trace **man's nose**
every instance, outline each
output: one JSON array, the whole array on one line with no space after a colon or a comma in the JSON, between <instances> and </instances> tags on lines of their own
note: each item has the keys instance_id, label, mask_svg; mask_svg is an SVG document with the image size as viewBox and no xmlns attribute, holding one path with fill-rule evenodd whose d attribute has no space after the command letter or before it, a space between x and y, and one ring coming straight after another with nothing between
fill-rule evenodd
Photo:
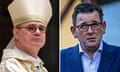
<instances>
[{"instance_id":1,"label":"man's nose","mask_svg":"<svg viewBox=\"0 0 120 72\"><path fill-rule=\"evenodd\" d=\"M92 26L89 26L87 31L88 33L92 33L93 31L91 27Z\"/></svg>"},{"instance_id":2,"label":"man's nose","mask_svg":"<svg viewBox=\"0 0 120 72\"><path fill-rule=\"evenodd\" d=\"M39 36L43 33L37 28L34 33L35 36Z\"/></svg>"}]
</instances>

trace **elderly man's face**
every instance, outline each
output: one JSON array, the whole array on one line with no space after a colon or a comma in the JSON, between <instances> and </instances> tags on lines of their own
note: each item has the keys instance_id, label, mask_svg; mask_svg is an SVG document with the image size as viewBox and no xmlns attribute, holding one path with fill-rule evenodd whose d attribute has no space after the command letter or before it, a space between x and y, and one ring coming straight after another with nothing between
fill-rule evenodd
<instances>
[{"instance_id":1,"label":"elderly man's face","mask_svg":"<svg viewBox=\"0 0 120 72\"><path fill-rule=\"evenodd\" d=\"M47 39L45 37L46 33L45 35L46 30L46 26L41 22L33 21L29 21L31 22L27 22L19 26L15 29L14 30L14 36L17 41L18 45L24 48L31 50L38 50L43 47L45 43L45 39Z\"/></svg>"},{"instance_id":2,"label":"elderly man's face","mask_svg":"<svg viewBox=\"0 0 120 72\"><path fill-rule=\"evenodd\" d=\"M95 11L91 13L80 13L77 15L76 22L76 26L71 27L71 30L73 34L77 39L78 37L78 39L80 42L82 47L85 48L94 48L98 47L103 35L105 32L106 25L105 22L101 22L99 17L99 13L98 15L97 11Z\"/></svg>"}]
</instances>

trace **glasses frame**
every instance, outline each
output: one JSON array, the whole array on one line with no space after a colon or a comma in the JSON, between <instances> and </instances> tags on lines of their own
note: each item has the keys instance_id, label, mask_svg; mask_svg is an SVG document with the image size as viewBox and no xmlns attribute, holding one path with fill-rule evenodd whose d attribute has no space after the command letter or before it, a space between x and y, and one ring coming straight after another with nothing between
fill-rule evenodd
<instances>
[{"instance_id":1,"label":"glasses frame","mask_svg":"<svg viewBox=\"0 0 120 72\"><path fill-rule=\"evenodd\" d=\"M44 26L40 26L38 27L34 25L32 26L33 25L29 26L31 25L27 26L18 26L15 28L19 29L23 28L32 33L36 32L37 30L37 28L40 32L45 33L47 29L48 28Z\"/></svg>"},{"instance_id":2,"label":"glasses frame","mask_svg":"<svg viewBox=\"0 0 120 72\"><path fill-rule=\"evenodd\" d=\"M97 23L88 24L84 24L86 23L76 26L80 32L84 32L88 31L88 30L90 26L92 30L97 30L101 28L102 22L95 22ZM82 30L81 27L82 25L86 26L86 28ZM95 25L98 25L98 27L95 27Z\"/></svg>"}]
</instances>

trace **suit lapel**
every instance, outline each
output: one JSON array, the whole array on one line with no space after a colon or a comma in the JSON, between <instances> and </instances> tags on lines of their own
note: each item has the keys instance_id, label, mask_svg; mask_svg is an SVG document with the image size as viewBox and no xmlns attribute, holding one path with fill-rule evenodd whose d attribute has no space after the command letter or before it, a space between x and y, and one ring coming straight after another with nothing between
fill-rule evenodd
<instances>
[{"instance_id":1,"label":"suit lapel","mask_svg":"<svg viewBox=\"0 0 120 72\"><path fill-rule=\"evenodd\" d=\"M113 61L114 61L114 59L116 55L114 54L116 54L112 48L104 43L103 44L103 50L100 63L98 70L98 72L109 72L111 66Z\"/></svg>"},{"instance_id":2,"label":"suit lapel","mask_svg":"<svg viewBox=\"0 0 120 72\"><path fill-rule=\"evenodd\" d=\"M77 47L76 45L74 49L73 47L73 51L70 58L70 63L72 71L73 72L83 72L83 70L81 58L79 52L79 45L77 45Z\"/></svg>"}]
</instances>

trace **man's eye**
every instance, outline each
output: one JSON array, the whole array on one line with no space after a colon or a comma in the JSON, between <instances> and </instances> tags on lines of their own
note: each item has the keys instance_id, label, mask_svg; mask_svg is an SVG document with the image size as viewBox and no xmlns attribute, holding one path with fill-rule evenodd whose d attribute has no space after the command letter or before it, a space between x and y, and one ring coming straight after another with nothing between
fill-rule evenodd
<instances>
[{"instance_id":1,"label":"man's eye","mask_svg":"<svg viewBox=\"0 0 120 72\"><path fill-rule=\"evenodd\" d=\"M81 25L81 26L79 27L83 29L87 27L87 25Z\"/></svg>"},{"instance_id":2,"label":"man's eye","mask_svg":"<svg viewBox=\"0 0 120 72\"><path fill-rule=\"evenodd\" d=\"M99 26L99 23L93 23L92 26L95 27Z\"/></svg>"},{"instance_id":3,"label":"man's eye","mask_svg":"<svg viewBox=\"0 0 120 72\"><path fill-rule=\"evenodd\" d=\"M46 29L46 27L40 26L39 29L41 31L45 31Z\"/></svg>"},{"instance_id":4,"label":"man's eye","mask_svg":"<svg viewBox=\"0 0 120 72\"><path fill-rule=\"evenodd\" d=\"M28 30L34 30L36 28L32 27L27 27Z\"/></svg>"},{"instance_id":5,"label":"man's eye","mask_svg":"<svg viewBox=\"0 0 120 72\"><path fill-rule=\"evenodd\" d=\"M39 30L43 31L44 29L45 28L39 27Z\"/></svg>"},{"instance_id":6,"label":"man's eye","mask_svg":"<svg viewBox=\"0 0 120 72\"><path fill-rule=\"evenodd\" d=\"M98 26L98 24L93 24L94 27Z\"/></svg>"}]
</instances>

